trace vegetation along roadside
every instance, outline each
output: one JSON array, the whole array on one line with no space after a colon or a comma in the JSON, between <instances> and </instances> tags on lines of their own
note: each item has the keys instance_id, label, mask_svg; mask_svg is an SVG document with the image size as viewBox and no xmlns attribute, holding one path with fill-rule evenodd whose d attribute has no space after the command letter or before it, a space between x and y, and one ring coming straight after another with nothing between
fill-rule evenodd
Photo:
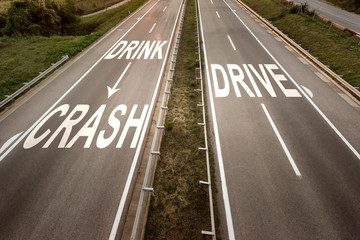
<instances>
[{"instance_id":1,"label":"vegetation along roadside","mask_svg":"<svg viewBox=\"0 0 360 240\"><path fill-rule=\"evenodd\" d=\"M202 112L196 105L202 101L200 93L193 91L196 87L195 76L195 68L198 67L196 51L196 28L194 0L188 0L187 4L179 49L177 55L176 68L171 91L171 97L168 104L168 112L165 127L166 134L163 138L160 150L161 158L157 164L153 186L155 194L151 199L145 233L145 240L172 239L207 239L202 236L201 231L211 229L209 205L209 198L207 188L199 184L199 180L207 180L206 161L205 152L200 152L198 148L204 146L204 136L202 129L198 127L198 122L202 122ZM213 159L210 154L210 166L214 165Z\"/></svg>"},{"instance_id":2,"label":"vegetation along roadside","mask_svg":"<svg viewBox=\"0 0 360 240\"><path fill-rule=\"evenodd\" d=\"M360 39L348 32L339 29L326 22L320 18L315 16L310 12L301 13L298 7L290 4L284 0L243 0L244 3L271 22L273 25L286 34L305 49L309 50L312 55L316 57L324 64L330 66L331 70L340 75L343 75L343 79L353 86L360 87Z\"/></svg>"},{"instance_id":3,"label":"vegetation along roadside","mask_svg":"<svg viewBox=\"0 0 360 240\"><path fill-rule=\"evenodd\" d=\"M0 22L0 101L17 90L25 83L37 76L39 72L43 71L59 60L66 54L72 57L88 46L126 17L146 2L148 0L133 0L119 7L91 17L84 18L80 18L77 14L72 1L65 1L60 4L52 1L30 0L18 0L11 2L11 6Z\"/></svg>"}]
</instances>

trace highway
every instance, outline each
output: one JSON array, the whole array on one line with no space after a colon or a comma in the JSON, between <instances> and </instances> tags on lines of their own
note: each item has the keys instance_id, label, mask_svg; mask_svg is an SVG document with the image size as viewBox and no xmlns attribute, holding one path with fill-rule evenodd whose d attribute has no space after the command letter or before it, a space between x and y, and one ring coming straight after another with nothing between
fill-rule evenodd
<instances>
[{"instance_id":1,"label":"highway","mask_svg":"<svg viewBox=\"0 0 360 240\"><path fill-rule=\"evenodd\" d=\"M178 20L182 1L168 0L151 0L94 44L65 65L0 114L0 239L118 239L121 235L132 191L149 126L160 87L176 24Z\"/></svg>"},{"instance_id":2,"label":"highway","mask_svg":"<svg viewBox=\"0 0 360 240\"><path fill-rule=\"evenodd\" d=\"M219 194L217 199L220 224L219 229L222 239L360 239L360 106L311 65L248 13L235 0L199 0L199 7L207 85L209 116L216 161L216 177Z\"/></svg>"},{"instance_id":3,"label":"highway","mask_svg":"<svg viewBox=\"0 0 360 240\"><path fill-rule=\"evenodd\" d=\"M357 32L360 33L360 15L346 11L340 8L331 5L325 2L324 2L317 0L294 0L294 2L305 4L306 2L309 6L309 9L315 10L316 13L326 18L347 28Z\"/></svg>"}]
</instances>

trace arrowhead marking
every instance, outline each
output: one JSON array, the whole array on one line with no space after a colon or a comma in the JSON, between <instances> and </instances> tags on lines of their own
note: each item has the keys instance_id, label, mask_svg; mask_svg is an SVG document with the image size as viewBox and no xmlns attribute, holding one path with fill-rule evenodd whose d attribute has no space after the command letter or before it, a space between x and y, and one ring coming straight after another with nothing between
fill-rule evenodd
<instances>
[{"instance_id":1,"label":"arrowhead marking","mask_svg":"<svg viewBox=\"0 0 360 240\"><path fill-rule=\"evenodd\" d=\"M115 93L121 89L111 88L108 86L107 85L108 93L108 98L109 98Z\"/></svg>"}]
</instances>

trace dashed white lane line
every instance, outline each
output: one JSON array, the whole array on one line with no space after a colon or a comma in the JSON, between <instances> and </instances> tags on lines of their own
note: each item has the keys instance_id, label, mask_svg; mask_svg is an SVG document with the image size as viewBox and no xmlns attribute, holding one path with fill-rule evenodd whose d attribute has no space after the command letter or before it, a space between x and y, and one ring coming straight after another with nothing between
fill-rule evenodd
<instances>
[{"instance_id":1,"label":"dashed white lane line","mask_svg":"<svg viewBox=\"0 0 360 240\"><path fill-rule=\"evenodd\" d=\"M338 93L347 103L353 107L358 108L360 107L359 105L354 102L354 101L350 99L350 97L343 93Z\"/></svg>"},{"instance_id":2,"label":"dashed white lane line","mask_svg":"<svg viewBox=\"0 0 360 240\"><path fill-rule=\"evenodd\" d=\"M228 38L234 50L235 52L236 50L236 49L229 35L227 35Z\"/></svg>"},{"instance_id":3,"label":"dashed white lane line","mask_svg":"<svg viewBox=\"0 0 360 240\"><path fill-rule=\"evenodd\" d=\"M273 33L269 30L266 31L270 34L271 34Z\"/></svg>"},{"instance_id":4,"label":"dashed white lane line","mask_svg":"<svg viewBox=\"0 0 360 240\"><path fill-rule=\"evenodd\" d=\"M308 65L309 64L308 61L307 61L303 58L302 57L298 57L298 58L303 64Z\"/></svg>"},{"instance_id":5,"label":"dashed white lane line","mask_svg":"<svg viewBox=\"0 0 360 240\"><path fill-rule=\"evenodd\" d=\"M214 3L212 2L214 1L210 0L211 2L212 5Z\"/></svg>"},{"instance_id":6,"label":"dashed white lane line","mask_svg":"<svg viewBox=\"0 0 360 240\"><path fill-rule=\"evenodd\" d=\"M0 156L0 162L26 137L51 111L77 86L92 70L122 39L142 20L159 2L161 0L158 0L155 4L151 6L151 8L146 11L142 16L138 18L136 22L123 34L121 38L116 41L95 63L73 84L48 110L23 134ZM110 34L112 33L112 31L107 34L104 38ZM122 25L121 23L119 26Z\"/></svg>"},{"instance_id":7,"label":"dashed white lane line","mask_svg":"<svg viewBox=\"0 0 360 240\"><path fill-rule=\"evenodd\" d=\"M333 130L341 139L360 161L360 154L351 144L341 133L327 117L320 109L311 99L311 98L306 95L304 91L299 85L290 75L277 60L269 51L263 44L249 28L243 21L236 13L234 13L235 15L244 26L263 48L285 74L286 74L296 87L305 97L308 101L321 116ZM223 0L226 5L232 10L232 9L228 3L224 0Z\"/></svg>"},{"instance_id":8,"label":"dashed white lane line","mask_svg":"<svg viewBox=\"0 0 360 240\"><path fill-rule=\"evenodd\" d=\"M265 105L262 103L261 105L276 135L287 157L296 175L300 178L301 178L301 174L298 168L289 151L278 130L275 125Z\"/></svg>"},{"instance_id":9,"label":"dashed white lane line","mask_svg":"<svg viewBox=\"0 0 360 240\"><path fill-rule=\"evenodd\" d=\"M167 7L168 6L164 7L163 12L165 12L167 8Z\"/></svg>"},{"instance_id":10,"label":"dashed white lane line","mask_svg":"<svg viewBox=\"0 0 360 240\"><path fill-rule=\"evenodd\" d=\"M216 10L217 17L220 18L220 16L218 12Z\"/></svg>"},{"instance_id":11,"label":"dashed white lane line","mask_svg":"<svg viewBox=\"0 0 360 240\"><path fill-rule=\"evenodd\" d=\"M152 27L149 32L150 34L152 32L156 25L156 22Z\"/></svg>"},{"instance_id":12,"label":"dashed white lane line","mask_svg":"<svg viewBox=\"0 0 360 240\"><path fill-rule=\"evenodd\" d=\"M319 72L315 72L316 75L322 80L327 83L331 82L330 81L329 79Z\"/></svg>"},{"instance_id":13,"label":"dashed white lane line","mask_svg":"<svg viewBox=\"0 0 360 240\"><path fill-rule=\"evenodd\" d=\"M293 49L287 45L285 45L285 47L288 51L293 52Z\"/></svg>"},{"instance_id":14,"label":"dashed white lane line","mask_svg":"<svg viewBox=\"0 0 360 240\"><path fill-rule=\"evenodd\" d=\"M275 38L276 40L280 42L282 41L280 38L276 37Z\"/></svg>"}]
</instances>

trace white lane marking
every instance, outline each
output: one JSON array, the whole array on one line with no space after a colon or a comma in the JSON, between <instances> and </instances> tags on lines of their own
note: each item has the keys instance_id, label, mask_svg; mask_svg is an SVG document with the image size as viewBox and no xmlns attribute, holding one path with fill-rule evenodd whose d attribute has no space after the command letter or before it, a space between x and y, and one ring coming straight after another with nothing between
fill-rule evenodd
<instances>
[{"instance_id":1,"label":"white lane marking","mask_svg":"<svg viewBox=\"0 0 360 240\"><path fill-rule=\"evenodd\" d=\"M275 38L276 40L280 42L282 41L280 38L276 37Z\"/></svg>"},{"instance_id":2,"label":"white lane marking","mask_svg":"<svg viewBox=\"0 0 360 240\"><path fill-rule=\"evenodd\" d=\"M163 12L165 12L167 8L167 6L165 6L163 10Z\"/></svg>"},{"instance_id":3,"label":"white lane marking","mask_svg":"<svg viewBox=\"0 0 360 240\"><path fill-rule=\"evenodd\" d=\"M88 69L88 71L81 76L81 78L76 81L59 99L41 116L24 134L0 157L0 162L25 138L42 120L54 109L59 102L60 102L78 85L87 75L111 50L115 46L135 27L144 17L149 12L158 4L160 0L158 0L149 10L145 12L143 16L140 17L123 35L120 39L116 42L98 59L96 63L92 65L92 67Z\"/></svg>"},{"instance_id":4,"label":"white lane marking","mask_svg":"<svg viewBox=\"0 0 360 240\"><path fill-rule=\"evenodd\" d=\"M218 12L216 10L216 13L218 17L219 19L220 17L220 16Z\"/></svg>"},{"instance_id":5,"label":"white lane marking","mask_svg":"<svg viewBox=\"0 0 360 240\"><path fill-rule=\"evenodd\" d=\"M309 64L308 61L307 62L304 58L300 57L297 57L303 64L308 65Z\"/></svg>"},{"instance_id":6,"label":"white lane marking","mask_svg":"<svg viewBox=\"0 0 360 240\"><path fill-rule=\"evenodd\" d=\"M152 32L156 25L156 22L152 27L149 32L150 34Z\"/></svg>"},{"instance_id":7,"label":"white lane marking","mask_svg":"<svg viewBox=\"0 0 360 240\"><path fill-rule=\"evenodd\" d=\"M266 31L270 34L271 34L273 33L269 30Z\"/></svg>"},{"instance_id":8,"label":"white lane marking","mask_svg":"<svg viewBox=\"0 0 360 240\"><path fill-rule=\"evenodd\" d=\"M109 238L109 240L114 240L117 232L122 214L128 194L130 188L130 184L134 174L136 167L141 148L140 146L142 145L148 125L150 117L153 111L154 105L159 89L160 84L165 67L166 62L170 49L171 44L168 44L168 46L161 69L157 82L157 84L154 92L152 98L148 113L146 117L145 124L143 128L138 146L136 150L135 154L129 173L121 199L119 205L112 228ZM183 0L182 0L180 4L175 22L173 28L169 42L170 43L172 42L177 23L180 15L180 11L183 4Z\"/></svg>"},{"instance_id":9,"label":"white lane marking","mask_svg":"<svg viewBox=\"0 0 360 240\"><path fill-rule=\"evenodd\" d=\"M212 4L213 4L213 0L210 0Z\"/></svg>"},{"instance_id":10,"label":"white lane marking","mask_svg":"<svg viewBox=\"0 0 360 240\"><path fill-rule=\"evenodd\" d=\"M10 146L23 132L21 132L17 134L10 138L9 140L4 143L0 150L0 154Z\"/></svg>"},{"instance_id":11,"label":"white lane marking","mask_svg":"<svg viewBox=\"0 0 360 240\"><path fill-rule=\"evenodd\" d=\"M315 72L316 75L322 80L327 83L331 82L330 81L328 78L321 73L319 72Z\"/></svg>"},{"instance_id":12,"label":"white lane marking","mask_svg":"<svg viewBox=\"0 0 360 240\"><path fill-rule=\"evenodd\" d=\"M227 35L228 38L234 50L235 52L236 50L236 49L229 35Z\"/></svg>"},{"instance_id":13,"label":"white lane marking","mask_svg":"<svg viewBox=\"0 0 360 240\"><path fill-rule=\"evenodd\" d=\"M239 16L235 13L234 12L235 15L239 20L262 47L275 62L280 68L289 78L298 89L305 97L309 102L334 131L348 147L354 154L360 161L360 155L357 151L347 140L326 116L312 100L305 93L297 83L275 58L262 43L248 27ZM231 7L223 0L226 5L231 9Z\"/></svg>"},{"instance_id":14,"label":"white lane marking","mask_svg":"<svg viewBox=\"0 0 360 240\"><path fill-rule=\"evenodd\" d=\"M304 90L310 97L311 98L313 98L313 94L311 90L302 85L301 86Z\"/></svg>"},{"instance_id":15,"label":"white lane marking","mask_svg":"<svg viewBox=\"0 0 360 240\"><path fill-rule=\"evenodd\" d=\"M291 155L286 145L281 136L272 119L266 107L262 102L261 105L276 135L287 157L296 175L301 178L301 174L299 170L296 165L296 164Z\"/></svg>"},{"instance_id":16,"label":"white lane marking","mask_svg":"<svg viewBox=\"0 0 360 240\"><path fill-rule=\"evenodd\" d=\"M108 85L107 87L108 93L108 98L109 98L116 92L120 90L120 88L117 88L117 87L121 80L124 76L131 64L131 62L129 62L127 66L121 75L118 79L114 86L111 89Z\"/></svg>"},{"instance_id":17,"label":"white lane marking","mask_svg":"<svg viewBox=\"0 0 360 240\"><path fill-rule=\"evenodd\" d=\"M288 51L293 52L293 49L287 45L285 45L285 47Z\"/></svg>"},{"instance_id":18,"label":"white lane marking","mask_svg":"<svg viewBox=\"0 0 360 240\"><path fill-rule=\"evenodd\" d=\"M219 169L221 181L222 190L225 212L226 220L229 240L233 240L235 239L233 223L232 219L230 203L229 199L225 173L223 160L221 148L217 121L211 84L210 79L209 67L207 55L206 44L206 40L205 40L203 27L201 10L200 5L200 1L197 1L199 11L199 15L201 31L203 42L203 50L205 58L206 70L206 75L209 91L210 103L213 122L214 133L215 137L217 157L219 164Z\"/></svg>"},{"instance_id":19,"label":"white lane marking","mask_svg":"<svg viewBox=\"0 0 360 240\"><path fill-rule=\"evenodd\" d=\"M360 107L360 106L353 101L350 97L343 93L338 93L347 103L353 107L358 108Z\"/></svg>"}]
</instances>

